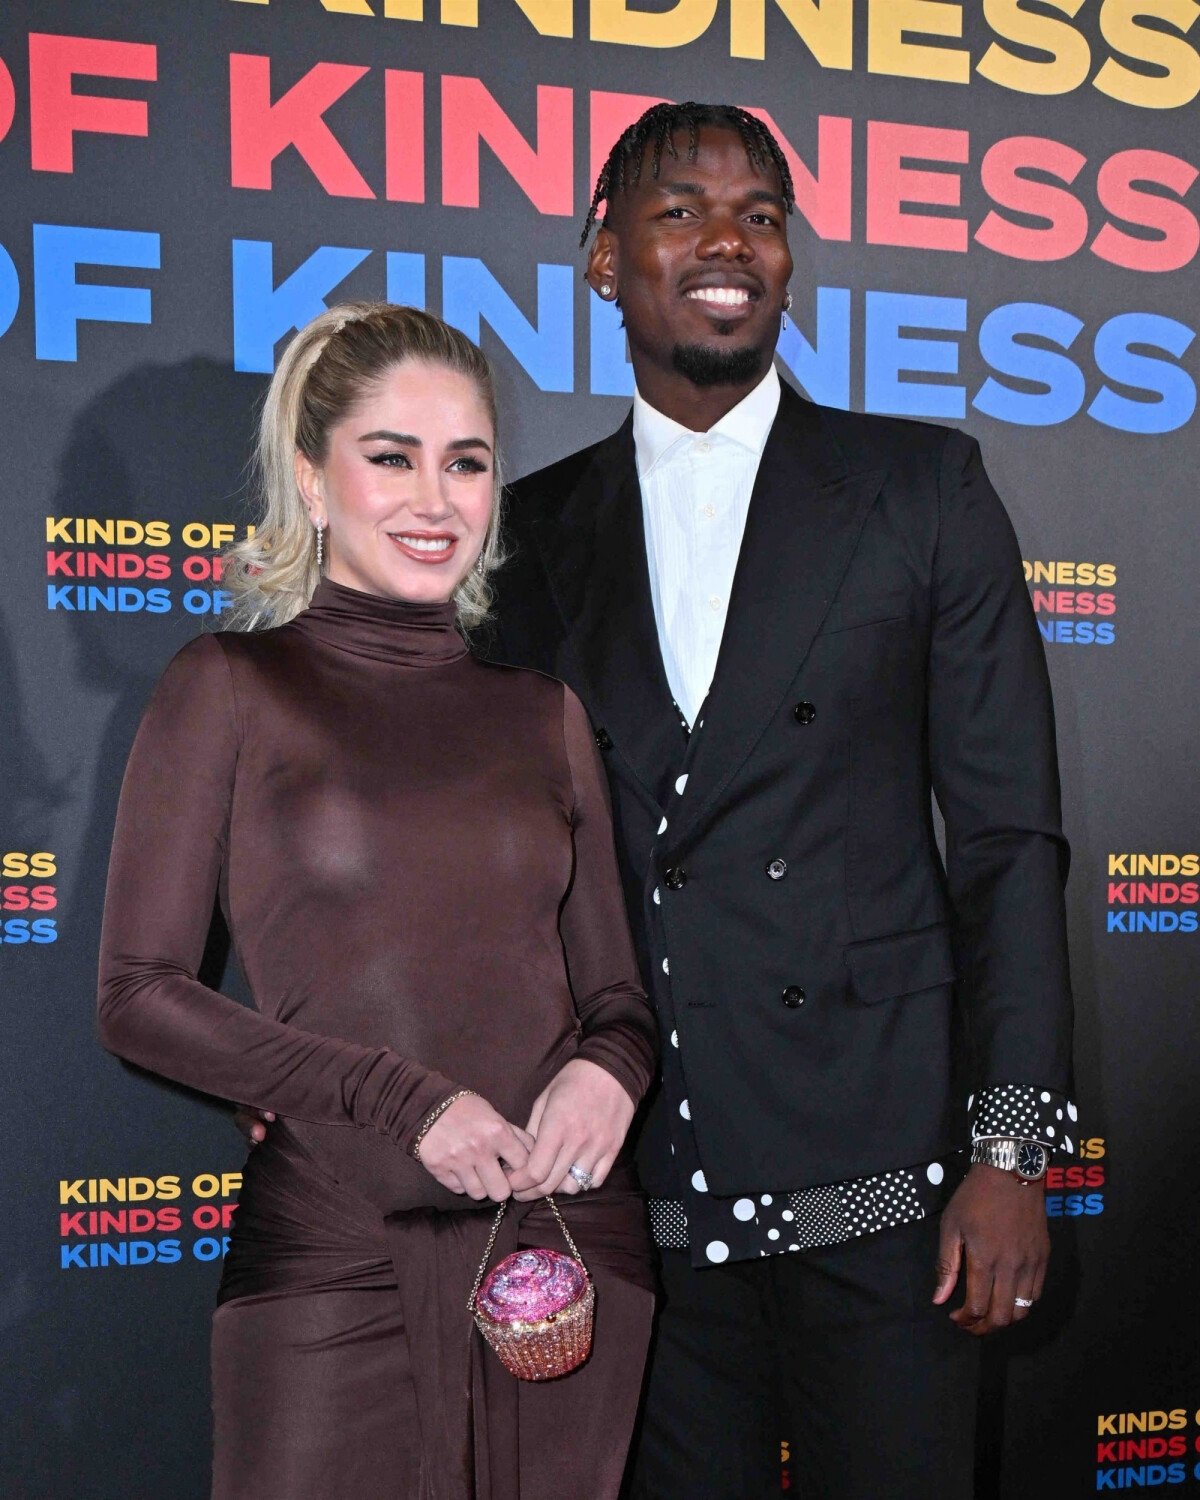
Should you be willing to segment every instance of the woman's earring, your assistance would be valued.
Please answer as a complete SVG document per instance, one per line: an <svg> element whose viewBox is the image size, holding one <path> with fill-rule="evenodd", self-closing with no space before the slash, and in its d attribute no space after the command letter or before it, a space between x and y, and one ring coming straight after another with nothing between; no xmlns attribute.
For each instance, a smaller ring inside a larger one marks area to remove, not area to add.
<svg viewBox="0 0 1200 1500"><path fill-rule="evenodd" d="M326 523L323 519L319 519L314 523L316 535L316 561L319 572L322 568L324 551L323 544L323 536Z"/></svg>

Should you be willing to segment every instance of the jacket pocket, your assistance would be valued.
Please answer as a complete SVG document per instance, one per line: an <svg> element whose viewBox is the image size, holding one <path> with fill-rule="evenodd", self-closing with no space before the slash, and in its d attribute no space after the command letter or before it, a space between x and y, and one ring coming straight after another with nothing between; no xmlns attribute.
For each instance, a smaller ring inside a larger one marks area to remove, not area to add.
<svg viewBox="0 0 1200 1500"><path fill-rule="evenodd" d="M868 1005L952 983L955 977L948 926L939 924L927 928L849 945L844 951L854 995L863 1004Z"/></svg>
<svg viewBox="0 0 1200 1500"><path fill-rule="evenodd" d="M904 618L910 613L910 598L907 590L894 589L856 595L834 601L822 625L820 634L829 635Z"/></svg>

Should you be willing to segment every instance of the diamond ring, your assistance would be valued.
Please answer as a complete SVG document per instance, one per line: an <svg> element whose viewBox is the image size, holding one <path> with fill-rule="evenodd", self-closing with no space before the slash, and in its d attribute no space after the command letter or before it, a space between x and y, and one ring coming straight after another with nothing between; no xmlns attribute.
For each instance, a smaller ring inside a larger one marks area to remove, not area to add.
<svg viewBox="0 0 1200 1500"><path fill-rule="evenodd" d="M1014 1301L1015 1306L1026 1309L1034 1307L1034 1299L1029 1299L1015 1296Z"/></svg>
<svg viewBox="0 0 1200 1500"><path fill-rule="evenodd" d="M593 1178L591 1173L574 1163L568 1169L568 1174L578 1185L583 1192L593 1188Z"/></svg>

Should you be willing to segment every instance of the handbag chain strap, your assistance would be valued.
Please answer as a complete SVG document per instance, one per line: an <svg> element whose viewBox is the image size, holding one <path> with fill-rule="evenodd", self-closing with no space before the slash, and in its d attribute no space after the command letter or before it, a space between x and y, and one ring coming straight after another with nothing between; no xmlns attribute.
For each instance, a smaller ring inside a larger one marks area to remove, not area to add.
<svg viewBox="0 0 1200 1500"><path fill-rule="evenodd" d="M508 1200L501 1203L494 1220L480 1266L477 1273L468 1302L468 1311L474 1315L476 1308L476 1299L494 1248L499 1229L508 1205ZM583 1266L582 1256L553 1198L547 1194L545 1199L575 1259Z"/></svg>

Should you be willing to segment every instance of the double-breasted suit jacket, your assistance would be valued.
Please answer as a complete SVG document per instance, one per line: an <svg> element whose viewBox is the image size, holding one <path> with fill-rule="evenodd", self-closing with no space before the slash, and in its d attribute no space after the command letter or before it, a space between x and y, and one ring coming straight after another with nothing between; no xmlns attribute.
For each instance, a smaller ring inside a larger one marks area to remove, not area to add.
<svg viewBox="0 0 1200 1500"><path fill-rule="evenodd" d="M1071 1005L1062 896L1069 855L1061 827L1052 704L1041 639L1027 597L1015 535L971 439L955 430L816 406L786 387L757 472L713 683L689 738L665 680L653 612L631 420L610 437L518 483L508 499L510 559L501 575L491 655L563 677L587 705L608 770L623 880L643 971L651 983L665 1036L679 1048L690 1123L711 1193L801 1189L930 1160L965 1144L967 1096L985 1086L1018 1083L1065 1091L1069 1085ZM680 1106L659 1094L642 1129L638 1165L651 1195L677 1194L669 1144ZM946 821L945 862L936 843L931 791Z"/></svg>

